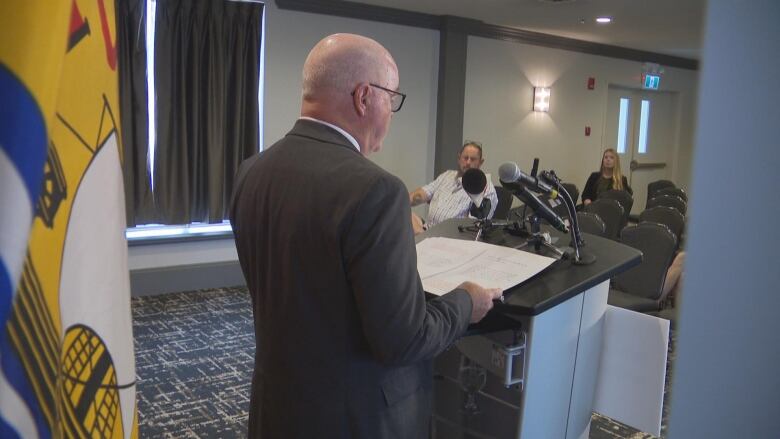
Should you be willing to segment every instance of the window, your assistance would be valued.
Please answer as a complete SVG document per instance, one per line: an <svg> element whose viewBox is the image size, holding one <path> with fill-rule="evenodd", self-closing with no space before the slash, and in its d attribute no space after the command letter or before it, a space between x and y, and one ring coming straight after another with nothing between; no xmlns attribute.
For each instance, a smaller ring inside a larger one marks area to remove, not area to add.
<svg viewBox="0 0 780 439"><path fill-rule="evenodd" d="M149 158L149 166L152 191L154 188L154 159L156 136L156 116L155 87L154 76L148 72L155 72L154 55L154 44L156 9L156 0L146 0L146 31L147 51L146 55L147 63L148 130Z"/></svg>
<svg viewBox="0 0 780 439"><path fill-rule="evenodd" d="M638 144L638 153L643 154L647 152L647 134L649 117L650 109L650 102L647 100L641 100L640 119L639 133Z"/></svg>
<svg viewBox="0 0 780 439"><path fill-rule="evenodd" d="M147 160L149 183L153 193L155 190L155 178L154 174L156 154L157 117L155 81L155 32L157 9L157 0L145 0L146 4L145 24L146 28L146 50L147 72L146 83L147 87L148 117L148 149ZM207 234L232 231L228 221L224 221L220 224L196 223L180 225L146 224L126 229L126 238L131 239L140 239L153 237L182 236L201 234ZM265 14L261 13L259 60L258 91L257 95L258 109L258 125L260 144L262 149L263 92L264 66L264 46ZM250 3L259 3L259 1L253 0Z"/></svg>
<svg viewBox="0 0 780 439"><path fill-rule="evenodd" d="M620 98L619 121L618 125L617 148L617 153L622 154L626 153L627 131L629 110L630 100L627 98Z"/></svg>

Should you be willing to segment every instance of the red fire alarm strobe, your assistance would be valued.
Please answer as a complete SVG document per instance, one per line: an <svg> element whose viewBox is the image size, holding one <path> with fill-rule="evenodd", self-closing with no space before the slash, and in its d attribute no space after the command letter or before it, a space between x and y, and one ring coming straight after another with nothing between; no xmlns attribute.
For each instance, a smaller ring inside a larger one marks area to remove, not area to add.
<svg viewBox="0 0 780 439"><path fill-rule="evenodd" d="M595 78L593 77L589 77L587 83L587 88L590 90L594 90L595 88Z"/></svg>
<svg viewBox="0 0 780 439"><path fill-rule="evenodd" d="M585 134L586 136L590 136L591 132L591 128L590 126L586 126L585 129Z"/></svg>

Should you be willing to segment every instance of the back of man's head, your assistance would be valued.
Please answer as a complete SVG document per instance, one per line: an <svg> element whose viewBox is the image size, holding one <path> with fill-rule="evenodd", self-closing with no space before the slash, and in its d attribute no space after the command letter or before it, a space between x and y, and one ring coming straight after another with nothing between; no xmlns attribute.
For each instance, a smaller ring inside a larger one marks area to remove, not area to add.
<svg viewBox="0 0 780 439"><path fill-rule="evenodd" d="M387 133L392 115L392 91L398 87L399 76L396 64L389 52L379 43L369 38L352 34L335 34L327 37L316 44L309 54L304 64L301 115L310 117L336 125L347 132L358 142L361 153L365 155L381 150L383 140Z"/></svg>
<svg viewBox="0 0 780 439"><path fill-rule="evenodd" d="M312 48L305 62L303 70L303 101L316 100L320 96L327 94L344 94L348 96L356 84L362 81L376 80L386 75L388 60L392 61L392 57L382 45L369 38L353 34L334 34L323 39Z"/></svg>

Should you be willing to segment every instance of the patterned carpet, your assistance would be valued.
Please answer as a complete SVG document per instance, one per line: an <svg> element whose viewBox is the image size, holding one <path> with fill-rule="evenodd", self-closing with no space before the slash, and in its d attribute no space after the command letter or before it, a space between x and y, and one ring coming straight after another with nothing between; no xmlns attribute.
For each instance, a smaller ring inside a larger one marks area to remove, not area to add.
<svg viewBox="0 0 780 439"><path fill-rule="evenodd" d="M145 438L222 438L245 437L250 388L255 346L249 296L244 288L227 288L138 298L132 300L138 389L139 435Z"/></svg>
<svg viewBox="0 0 780 439"><path fill-rule="evenodd" d="M246 437L247 413L255 347L250 299L245 287L236 287L133 298L132 302L138 383L138 409L140 438L223 438ZM590 439L649 439L653 437L594 413ZM665 403L663 419L667 419L667 408Z"/></svg>

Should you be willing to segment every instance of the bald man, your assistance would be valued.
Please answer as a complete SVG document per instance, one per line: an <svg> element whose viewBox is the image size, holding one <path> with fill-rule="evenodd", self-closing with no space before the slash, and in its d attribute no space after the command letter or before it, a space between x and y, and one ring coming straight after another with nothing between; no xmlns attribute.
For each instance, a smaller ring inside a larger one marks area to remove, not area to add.
<svg viewBox="0 0 780 439"><path fill-rule="evenodd" d="M289 133L266 151L245 161L240 170L230 215L240 262L252 297L257 346L249 418L249 436L267 438L427 438L431 407L432 359L461 336L469 323L481 320L502 292L468 283L443 296L426 302L416 266L416 251L409 219L411 212L404 183L366 158L369 154L380 150L394 112L401 109L405 96L398 91L399 79L397 67L390 53L376 41L356 35L338 34L324 38L312 49L304 65L301 116Z"/></svg>

